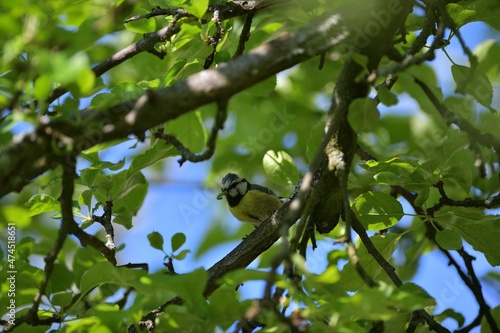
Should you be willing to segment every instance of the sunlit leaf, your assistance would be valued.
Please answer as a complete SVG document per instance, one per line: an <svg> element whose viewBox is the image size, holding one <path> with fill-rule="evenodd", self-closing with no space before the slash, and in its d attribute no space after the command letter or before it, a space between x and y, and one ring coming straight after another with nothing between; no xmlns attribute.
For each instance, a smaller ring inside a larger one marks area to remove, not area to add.
<svg viewBox="0 0 500 333"><path fill-rule="evenodd" d="M386 229L396 224L400 220L404 213L401 204L394 197L382 192L375 192L369 191L358 196L354 201L352 207L355 214L360 221L367 230L381 230Z"/></svg>
<svg viewBox="0 0 500 333"><path fill-rule="evenodd" d="M284 151L269 151L264 155L263 162L264 170L269 178L276 183L283 186L296 184L300 178L298 170L293 159L289 154Z"/></svg>

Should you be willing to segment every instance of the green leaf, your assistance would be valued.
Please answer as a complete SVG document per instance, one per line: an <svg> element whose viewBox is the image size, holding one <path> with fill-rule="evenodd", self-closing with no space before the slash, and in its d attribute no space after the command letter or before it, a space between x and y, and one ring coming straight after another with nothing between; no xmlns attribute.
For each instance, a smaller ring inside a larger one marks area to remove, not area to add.
<svg viewBox="0 0 500 333"><path fill-rule="evenodd" d="M184 233L177 233L173 235L171 239L171 243L172 251L175 252L185 243L186 239L186 237Z"/></svg>
<svg viewBox="0 0 500 333"><path fill-rule="evenodd" d="M477 251L484 253L487 260L492 266L496 266L500 265L500 253L497 244L500 231L500 226L497 216L485 215L482 209L467 207L449 207L445 206L438 211L434 216L437 221L453 229L468 243Z"/></svg>
<svg viewBox="0 0 500 333"><path fill-rule="evenodd" d="M493 332L489 323L485 315L483 317L481 321L481 328L480 333L493 333ZM498 328L499 326L500 328L500 306L499 306L492 308L490 311L491 315L496 323Z"/></svg>
<svg viewBox="0 0 500 333"><path fill-rule="evenodd" d="M29 199L27 203L23 206L28 209L28 215L33 216L48 212L55 212L60 211L60 205L58 200L49 195L45 194L36 194Z"/></svg>
<svg viewBox="0 0 500 333"><path fill-rule="evenodd" d="M369 191L358 196L354 201L352 205L353 210L359 220L367 230L381 230L386 229L396 224L404 214L401 204L393 197L385 193Z"/></svg>
<svg viewBox="0 0 500 333"><path fill-rule="evenodd" d="M476 16L477 12L473 10L468 9L464 9L463 7L459 5L454 3L451 3L446 5L446 10L457 26L457 28L459 28L464 25L470 22L474 21L474 17Z"/></svg>
<svg viewBox="0 0 500 333"><path fill-rule="evenodd" d="M172 256L172 258L173 258L177 260L183 260L187 255L187 254L191 253L191 251L186 249L187 250L183 250L177 254Z"/></svg>
<svg viewBox="0 0 500 333"><path fill-rule="evenodd" d="M475 15L471 18L468 19L471 21L482 21L488 24L492 27L498 31L500 31L500 20L498 19L500 16L500 7L496 0L472 0L468 1L461 1L461 4L464 9L469 9L474 11Z"/></svg>
<svg viewBox="0 0 500 333"><path fill-rule="evenodd" d="M141 19L132 21L124 24L126 29L132 32L141 34L153 32L156 30L156 22L154 18L143 18ZM147 14L149 13L146 9L142 8L140 8L137 14L139 15L143 14Z"/></svg>
<svg viewBox="0 0 500 333"><path fill-rule="evenodd" d="M347 263L341 272L341 276L340 280L336 286L339 290L356 291L365 285L365 282L360 278L358 273L351 263ZM373 244L386 260L390 259L401 237L401 235L394 233L390 233L384 236L378 235L370 237ZM380 266L370 253L369 254L365 246L361 243L358 247L357 254L362 267L365 269L366 273L375 280L382 270Z"/></svg>
<svg viewBox="0 0 500 333"><path fill-rule="evenodd" d="M448 318L450 318L454 319L457 323L459 327L463 326L465 322L465 318L461 313L457 312L454 310L449 308L445 310L441 313L436 315L435 316L439 323Z"/></svg>
<svg viewBox="0 0 500 333"><path fill-rule="evenodd" d="M158 140L154 145L143 153L136 156L134 158L132 161L128 171L127 176L130 177L138 171L143 169L148 166L152 165L165 158L169 156L174 156L177 152L172 145L168 144L162 140Z"/></svg>
<svg viewBox="0 0 500 333"><path fill-rule="evenodd" d="M163 246L164 242L163 237L159 232L154 231L147 235L148 240L151 246L152 247L161 251L163 251Z"/></svg>
<svg viewBox="0 0 500 333"><path fill-rule="evenodd" d="M64 307L70 304L73 298L73 292L64 291L62 292L55 293L50 296L51 302L51 304L62 307Z"/></svg>
<svg viewBox="0 0 500 333"><path fill-rule="evenodd" d="M175 63L168 71L164 78L163 79L163 86L165 87L169 85L175 78L180 71L184 68L187 63L188 62L184 59L180 59L175 62Z"/></svg>
<svg viewBox="0 0 500 333"><path fill-rule="evenodd" d="M119 206L118 203L120 199L124 200L128 196L132 194L141 194L133 191L147 186L147 182L144 176L141 172L137 172L128 177L128 173L126 169L120 172L120 173L112 175L111 178L112 185L110 193L110 199L114 201L114 206L115 208ZM140 204L132 205L124 205L128 208L133 210L137 210L142 204L142 200L140 200ZM139 199L137 196L135 200Z"/></svg>
<svg viewBox="0 0 500 333"><path fill-rule="evenodd" d="M83 153L88 154L94 153L99 151L104 150L117 145L121 143L125 142L129 140L128 138L123 138L125 139L120 139L108 141L106 142L100 143L88 149L83 151ZM98 141L97 139L96 142Z"/></svg>
<svg viewBox="0 0 500 333"><path fill-rule="evenodd" d="M97 155L97 160L94 160L92 155L91 154L87 154L81 153L80 156L89 161L92 162L92 166L87 169L95 169L99 170L108 169L114 171L121 169L125 164L125 160L124 158L118 162L100 161Z"/></svg>
<svg viewBox="0 0 500 333"><path fill-rule="evenodd" d="M444 229L446 230L437 231L436 235L435 237L436 241L441 248L448 250L458 250L462 248L462 240L459 234L455 231L451 229L448 230Z"/></svg>
<svg viewBox="0 0 500 333"><path fill-rule="evenodd" d="M390 91L387 87L382 86L377 89L377 96L379 101L383 104L387 106L390 106L395 105L398 103L398 99L396 95Z"/></svg>
<svg viewBox="0 0 500 333"><path fill-rule="evenodd" d="M47 97L50 93L52 89L52 85L53 83L51 78L50 75L46 74L42 74L42 75L38 77L35 81L34 86L34 94L37 99L43 99Z"/></svg>
<svg viewBox="0 0 500 333"><path fill-rule="evenodd" d="M183 6L183 8L187 10L190 13L198 18L201 18L205 13L208 7L209 0L185 0Z"/></svg>
<svg viewBox="0 0 500 333"><path fill-rule="evenodd" d="M22 206L12 205L6 204L4 203L0 208L0 225L6 225L9 223L15 223L16 227L22 229L30 226L31 222L31 216L29 212L26 208Z"/></svg>
<svg viewBox="0 0 500 333"><path fill-rule="evenodd" d="M422 185L425 187L430 187L433 181L431 176L425 171L420 163L414 160L396 157L386 161L375 161L371 160L366 162L362 167L366 170L375 173L374 178L378 184L395 185L405 185L411 190L422 190Z"/></svg>
<svg viewBox="0 0 500 333"><path fill-rule="evenodd" d="M410 310L414 310L422 308L426 308L437 304L435 299L428 294L426 290L414 283L410 282L406 282L401 286L397 288L399 294L397 298L405 301L408 306L406 309ZM404 295L406 297L400 297Z"/></svg>
<svg viewBox="0 0 500 333"><path fill-rule="evenodd" d="M113 210L113 214L114 218L113 219L113 223L116 223L122 225L127 229L131 229L133 225L132 223L132 219L135 213L131 210L124 207L120 207L119 209L115 209Z"/></svg>
<svg viewBox="0 0 500 333"><path fill-rule="evenodd" d="M200 152L204 147L207 137L207 133L205 128L203 125L203 120L199 111L187 113L179 117L166 123L165 128L165 132L173 135L186 147L195 153Z"/></svg>
<svg viewBox="0 0 500 333"><path fill-rule="evenodd" d="M267 276L266 272L260 270L245 268L247 269L237 269L233 271L229 272L223 276L222 281L226 284L233 286L237 286L243 284L244 282L251 281L266 280Z"/></svg>
<svg viewBox="0 0 500 333"><path fill-rule="evenodd" d="M80 286L81 295L84 295L94 288L106 284L114 284L123 287L130 286L136 288L140 292L151 293L153 288L144 285L141 278L148 274L145 271L129 269L124 267L116 267L107 261L102 261L95 264L87 270L82 276Z"/></svg>
<svg viewBox="0 0 500 333"><path fill-rule="evenodd" d="M372 130L376 127L377 123L380 118L380 113L377 107L378 102L371 98L357 98L349 105L348 120L350 124L354 131L359 132L368 132Z"/></svg>
<svg viewBox="0 0 500 333"><path fill-rule="evenodd" d="M312 128L307 142L306 150L306 154L308 162L312 162L321 145L324 134L326 123L324 120L321 120Z"/></svg>
<svg viewBox="0 0 500 333"><path fill-rule="evenodd" d="M498 82L500 74L500 63L496 60L500 58L500 43L499 43L492 39L490 39L481 43L475 48L473 53L476 55L479 63L478 68L481 72L485 73L493 82Z"/></svg>
<svg viewBox="0 0 500 333"><path fill-rule="evenodd" d="M493 98L493 87L488 77L478 69L476 69L472 78L469 78L470 68L465 66L456 65L452 65L451 69L454 80L457 85L456 90L461 93L466 93L474 97L479 103L487 108L493 113L497 111L491 106Z"/></svg>
<svg viewBox="0 0 500 333"><path fill-rule="evenodd" d="M269 179L278 184L283 186L296 184L300 178L299 172L292 157L284 151L280 151L276 152L272 150L268 150L264 156L263 160L263 164L264 170Z"/></svg>

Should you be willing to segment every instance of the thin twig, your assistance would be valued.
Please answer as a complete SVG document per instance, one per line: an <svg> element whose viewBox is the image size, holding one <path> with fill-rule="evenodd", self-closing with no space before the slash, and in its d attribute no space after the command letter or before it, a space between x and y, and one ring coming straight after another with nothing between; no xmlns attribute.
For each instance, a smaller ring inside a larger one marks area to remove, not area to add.
<svg viewBox="0 0 500 333"><path fill-rule="evenodd" d="M208 147L201 153L196 154L192 152L186 147L174 136L170 134L166 134L161 130L156 131L154 134L155 137L160 138L171 144L179 150L181 157L178 161L181 167L185 161L189 161L195 163L207 160L212 157L215 150L216 141L219 130L223 129L225 121L227 117L227 100L222 100L217 103L218 108L215 121L213 125L206 146Z"/></svg>
<svg viewBox="0 0 500 333"><path fill-rule="evenodd" d="M492 332L493 333L500 333L500 331L497 323L491 312L491 309L485 300L482 292L482 288L481 283L477 277L472 262L475 258L470 255L462 248L458 252L463 259L471 280L473 288L471 289L477 301L481 311L484 315Z"/></svg>
<svg viewBox="0 0 500 333"><path fill-rule="evenodd" d="M148 19L157 16L168 16L173 15L171 16L187 17L194 16L187 11L187 10L180 8L166 8L154 7L151 12L141 15L136 15L127 19L125 19L123 23L127 23L138 20L143 19Z"/></svg>
<svg viewBox="0 0 500 333"><path fill-rule="evenodd" d="M454 200L449 198L446 194L444 190L444 183L440 180L435 186L440 192L441 196L437 204L427 209L428 216L434 216L434 214L444 206L465 207L470 207L490 209L493 208L500 207L500 193L490 198L486 199L477 199L467 198L463 200Z"/></svg>
<svg viewBox="0 0 500 333"><path fill-rule="evenodd" d="M232 58L236 58L242 55L244 51L246 42L249 40L250 35L250 31L253 19L254 15L255 17L255 13L256 12L252 11L247 14L241 33L240 33L238 45L236 50Z"/></svg>
<svg viewBox="0 0 500 333"><path fill-rule="evenodd" d="M487 148L493 147L500 161L500 141L495 140L494 136L490 134L483 134L466 120L457 115L447 108L430 89L426 83L415 77L414 78L415 82L421 87L427 97L437 110L441 116L446 122L448 125L453 124L457 126L468 135L471 139Z"/></svg>
<svg viewBox="0 0 500 333"><path fill-rule="evenodd" d="M338 173L339 181L340 185L340 189L342 193L342 199L344 207L345 217L345 224L347 244L347 252L349 261L363 281L370 287L375 287L378 285L374 280L366 271L361 264L357 255L356 249L352 241L352 237L351 230L355 218L354 214L351 209L348 192L347 185L347 175L345 170L339 168Z"/></svg>

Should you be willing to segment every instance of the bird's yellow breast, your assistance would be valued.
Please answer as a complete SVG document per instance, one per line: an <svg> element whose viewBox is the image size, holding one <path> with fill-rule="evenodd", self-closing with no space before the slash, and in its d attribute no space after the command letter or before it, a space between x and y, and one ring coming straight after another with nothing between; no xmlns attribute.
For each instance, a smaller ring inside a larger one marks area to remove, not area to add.
<svg viewBox="0 0 500 333"><path fill-rule="evenodd" d="M281 202L278 197L256 190L249 190L243 197L236 207L229 207L230 212L240 221L253 224L254 226L258 226L265 220L271 216L274 212L280 208Z"/></svg>

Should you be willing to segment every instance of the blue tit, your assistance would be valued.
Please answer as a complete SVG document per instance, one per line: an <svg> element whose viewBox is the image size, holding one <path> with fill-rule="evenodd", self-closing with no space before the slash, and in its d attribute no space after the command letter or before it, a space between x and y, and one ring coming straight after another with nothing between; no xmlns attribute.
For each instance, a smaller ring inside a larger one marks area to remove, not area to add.
<svg viewBox="0 0 500 333"><path fill-rule="evenodd" d="M224 195L229 205L229 209L233 216L237 218L239 221L249 223L257 227L264 221L270 217L273 213L281 207L282 203L279 198L274 192L267 188L259 185L249 183L245 178L241 178L237 175L233 173L228 173L222 180L221 193L216 197L220 201Z"/></svg>

